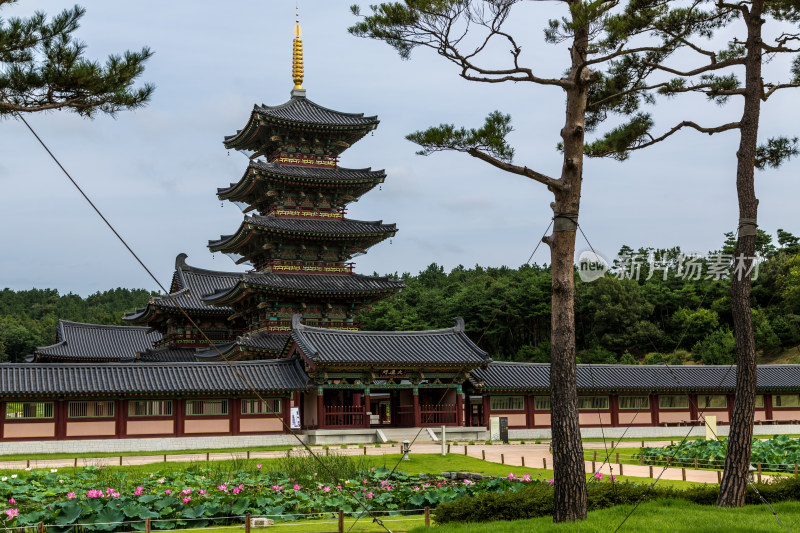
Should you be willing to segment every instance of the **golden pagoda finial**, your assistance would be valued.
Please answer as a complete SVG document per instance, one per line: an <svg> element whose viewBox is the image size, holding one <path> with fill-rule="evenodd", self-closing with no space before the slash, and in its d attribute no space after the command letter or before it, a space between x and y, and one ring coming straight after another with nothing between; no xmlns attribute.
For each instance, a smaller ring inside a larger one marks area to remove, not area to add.
<svg viewBox="0 0 800 533"><path fill-rule="evenodd" d="M301 27L299 21L299 8L296 11L296 23L294 31L293 50L292 76L293 78L295 91L300 91L304 90L302 84L304 75L303 62L303 53L301 33Z"/></svg>

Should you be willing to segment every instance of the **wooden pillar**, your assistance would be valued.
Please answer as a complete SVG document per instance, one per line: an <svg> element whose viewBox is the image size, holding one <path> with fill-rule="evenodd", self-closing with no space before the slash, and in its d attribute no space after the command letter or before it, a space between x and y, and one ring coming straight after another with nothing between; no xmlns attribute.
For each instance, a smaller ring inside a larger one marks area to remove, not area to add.
<svg viewBox="0 0 800 533"><path fill-rule="evenodd" d="M323 387L317 387L317 418L318 422L317 425L318 429L325 429L325 420L324 391Z"/></svg>
<svg viewBox="0 0 800 533"><path fill-rule="evenodd" d="M651 424L651 425L657 427L660 423L659 416L659 412L658 395L652 394L650 397Z"/></svg>
<svg viewBox="0 0 800 533"><path fill-rule="evenodd" d="M763 394L764 402L765 418L768 420L773 420L773 409L772 394ZM3 407L3 417L5 413L5 409Z"/></svg>
<svg viewBox="0 0 800 533"><path fill-rule="evenodd" d="M611 427L619 427L619 400L618 395L609 395L610 417L610 423Z"/></svg>
<svg viewBox="0 0 800 533"><path fill-rule="evenodd" d="M117 438L124 438L127 434L127 402L123 400L115 400L115 431Z"/></svg>
<svg viewBox="0 0 800 533"><path fill-rule="evenodd" d="M364 428L369 429L371 425L370 420L371 416L370 415L371 411L370 398L370 388L366 387L364 391L364 395L363 399L364 403L364 412L365 419Z"/></svg>
<svg viewBox="0 0 800 533"><path fill-rule="evenodd" d="M230 431L231 435L239 435L240 433L241 398L231 398L229 401L229 406L230 410L229 414L230 422Z"/></svg>
<svg viewBox="0 0 800 533"><path fill-rule="evenodd" d="M4 431L6 416L6 402L0 400L0 440L2 440L4 436Z"/></svg>
<svg viewBox="0 0 800 533"><path fill-rule="evenodd" d="M414 386L412 393L413 413L414 421L414 427L421 427L421 416L419 398L419 390L417 386Z"/></svg>
<svg viewBox="0 0 800 533"><path fill-rule="evenodd" d="M526 428L535 428L535 395L525 395L526 417Z"/></svg>
<svg viewBox="0 0 800 533"><path fill-rule="evenodd" d="M57 440L62 440L66 439L67 417L68 416L67 401L63 400L54 401L53 412L55 427L55 433L54 435Z"/></svg>
<svg viewBox="0 0 800 533"><path fill-rule="evenodd" d="M185 404L185 399L175 399L173 400L175 427L175 435L179 437L184 436Z"/></svg>
<svg viewBox="0 0 800 533"><path fill-rule="evenodd" d="M464 426L464 418L463 397L462 386L458 384L456 391L456 424L459 428Z"/></svg>
<svg viewBox="0 0 800 533"><path fill-rule="evenodd" d="M726 402L728 418L728 425L732 419L733 408L735 399L735 395L734 394L731 394L727 395L727 400Z"/></svg>
<svg viewBox="0 0 800 533"><path fill-rule="evenodd" d="M490 408L490 398L488 395L484 394L482 398L482 413L483 423L484 427L489 428Z"/></svg>
<svg viewBox="0 0 800 533"><path fill-rule="evenodd" d="M281 398L281 404L282 410L281 414L283 421L285 425L282 426L282 431L285 433L291 433L291 405L293 394L290 393L285 395L285 397Z"/></svg>
<svg viewBox="0 0 800 533"><path fill-rule="evenodd" d="M697 396L696 394L689 394L689 404L690 416L689 414L691 420L697 420L698 413Z"/></svg>

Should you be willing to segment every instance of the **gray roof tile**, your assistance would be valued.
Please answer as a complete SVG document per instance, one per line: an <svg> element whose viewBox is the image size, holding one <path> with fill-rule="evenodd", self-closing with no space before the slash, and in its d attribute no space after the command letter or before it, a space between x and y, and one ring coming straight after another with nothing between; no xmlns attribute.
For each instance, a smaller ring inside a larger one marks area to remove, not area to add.
<svg viewBox="0 0 800 533"><path fill-rule="evenodd" d="M736 367L693 365L680 366L650 365L596 365L578 364L577 369L577 383L580 391L604 390L615 391L693 391L714 390L734 391L736 383ZM475 370L472 375L472 381L488 390L514 390L549 391L549 364L529 363L493 362L487 368ZM761 390L800 389L800 365L763 365L758 367L758 378L757 387Z"/></svg>
<svg viewBox="0 0 800 533"><path fill-rule="evenodd" d="M460 366L472 368L489 363L491 360L488 354L472 342L465 334L463 319L457 318L454 328L424 331L349 331L311 327L300 324L300 315L294 315L293 324L292 339L306 356L316 363L329 364L399 364L413 366L434 365Z"/></svg>
<svg viewBox="0 0 800 533"><path fill-rule="evenodd" d="M241 394L251 392L237 371L257 390L271 392L301 390L306 388L308 380L298 361L282 359L230 363L233 368L223 362L183 363L139 363L135 364L111 363L102 365L90 364L0 364L0 390L4 398L26 395L58 395L62 394L111 395L169 395L186 393L209 394Z"/></svg>
<svg viewBox="0 0 800 533"><path fill-rule="evenodd" d="M153 343L161 339L161 334L157 332L149 332L147 327L118 326L89 324L60 320L57 327L57 344L45 347L35 348L34 355L38 361L78 360L89 361L132 361L138 352L152 348Z"/></svg>

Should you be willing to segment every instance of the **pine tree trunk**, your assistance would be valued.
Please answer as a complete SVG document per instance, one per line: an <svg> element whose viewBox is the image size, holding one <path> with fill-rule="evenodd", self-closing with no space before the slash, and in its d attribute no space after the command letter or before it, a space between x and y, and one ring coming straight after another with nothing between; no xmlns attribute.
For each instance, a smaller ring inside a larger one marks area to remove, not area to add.
<svg viewBox="0 0 800 533"><path fill-rule="evenodd" d="M550 370L551 400L551 423L554 477L554 522L585 520L587 511L586 476L577 405L577 393L574 298L574 264L577 216L579 212L583 160L585 116L587 100L587 84L592 76L590 71L576 67L585 61L588 38L586 33L577 30L571 51L573 67L569 76L576 83L567 92L565 125L561 132L564 148L564 161L561 178L562 188L554 191L555 201L552 205L555 217L553 235L546 239L551 250L552 301L551 365Z"/></svg>
<svg viewBox="0 0 800 533"><path fill-rule="evenodd" d="M748 30L746 49L744 109L740 129L740 143L738 151L737 179L740 225L735 255L735 264L739 263L742 257L745 262L744 271L733 270L731 290L731 301L736 347L737 377L735 401L731 419L725 467L717 503L721 507L739 507L744 505L750 464L756 392L756 378L755 343L750 301L751 282L750 261L755 255L756 236L749 233L756 231L754 226L740 224L743 219L757 220L757 203L754 187L754 166L757 143L762 85L761 17L763 0L754 0L745 19Z"/></svg>

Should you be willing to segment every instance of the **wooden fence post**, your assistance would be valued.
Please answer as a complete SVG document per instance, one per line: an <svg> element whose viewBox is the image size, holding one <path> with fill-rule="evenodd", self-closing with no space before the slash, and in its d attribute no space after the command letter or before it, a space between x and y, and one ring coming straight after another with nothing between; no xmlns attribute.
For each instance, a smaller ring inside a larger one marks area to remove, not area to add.
<svg viewBox="0 0 800 533"><path fill-rule="evenodd" d="M593 453L593 459L591 460L596 461L597 459L597 452L596 449Z"/></svg>
<svg viewBox="0 0 800 533"><path fill-rule="evenodd" d="M74 467L77 468L78 464L78 460L77 456L74 460Z"/></svg>
<svg viewBox="0 0 800 533"><path fill-rule="evenodd" d="M651 464L649 467L649 476L652 480L653 476L653 467Z"/></svg>
<svg viewBox="0 0 800 533"><path fill-rule="evenodd" d="M617 464L620 464L620 455L617 451L616 456L616 460Z"/></svg>
<svg viewBox="0 0 800 533"><path fill-rule="evenodd" d="M521 458L521 466L524 467L525 467L525 458L523 455Z"/></svg>
<svg viewBox="0 0 800 533"><path fill-rule="evenodd" d="M151 518L146 518L145 521L145 533L151 533Z"/></svg>
<svg viewBox="0 0 800 533"><path fill-rule="evenodd" d="M644 455L640 456L640 465L644 465L644 456L642 456Z"/></svg>
<svg viewBox="0 0 800 533"><path fill-rule="evenodd" d="M504 454L501 454L501 464L505 464L504 461Z"/></svg>
<svg viewBox="0 0 800 533"><path fill-rule="evenodd" d="M592 462L592 473L596 473L596 465L594 459Z"/></svg>
<svg viewBox="0 0 800 533"><path fill-rule="evenodd" d="M449 442L447 445L447 454L451 453L450 452L451 445Z"/></svg>
<svg viewBox="0 0 800 533"><path fill-rule="evenodd" d="M366 457L367 453L367 448L368 447L364 446L363 451L363 455L365 455Z"/></svg>
<svg viewBox="0 0 800 533"><path fill-rule="evenodd" d="M338 512L338 532L340 533L344 533L344 514L343 510L340 509Z"/></svg>
<svg viewBox="0 0 800 533"><path fill-rule="evenodd" d="M245 533L250 533L251 529L251 516L249 512L245 516Z"/></svg>
<svg viewBox="0 0 800 533"><path fill-rule="evenodd" d="M546 469L547 469L547 465L546 458L544 457L542 458L543 462L543 468Z"/></svg>
<svg viewBox="0 0 800 533"><path fill-rule="evenodd" d="M763 464L759 461L757 464L758 470L757 475L757 479L758 483L761 483L762 465Z"/></svg>
<svg viewBox="0 0 800 533"><path fill-rule="evenodd" d="M486 452L484 448L482 451L482 460L486 461Z"/></svg>
<svg viewBox="0 0 800 533"><path fill-rule="evenodd" d="M41 521L38 525L38 532L40 533L44 533L45 531L45 527L43 523Z"/></svg>
<svg viewBox="0 0 800 533"><path fill-rule="evenodd" d="M123 458L121 455L119 458L119 466L122 466L123 464Z"/></svg>
<svg viewBox="0 0 800 533"><path fill-rule="evenodd" d="M698 459L696 456L694 459L695 470L699 469Z"/></svg>
<svg viewBox="0 0 800 533"><path fill-rule="evenodd" d="M425 527L430 527L430 507L425 506L424 511L424 521Z"/></svg>
<svg viewBox="0 0 800 533"><path fill-rule="evenodd" d="M468 454L468 447L465 443L464 448L464 456L467 456Z"/></svg>
<svg viewBox="0 0 800 533"><path fill-rule="evenodd" d="M623 470L623 465L622 463L618 463L619 469L619 474L620 476L624 475Z"/></svg>
<svg viewBox="0 0 800 533"><path fill-rule="evenodd" d="M682 480L685 481L686 481L686 471L685 467L683 467L681 468L682 472Z"/></svg>
<svg viewBox="0 0 800 533"><path fill-rule="evenodd" d="M206 460L207 462L210 461L210 454L208 451L206 454Z"/></svg>
<svg viewBox="0 0 800 533"><path fill-rule="evenodd" d="M720 484L721 483L722 473L720 470L717 470L717 474L718 484Z"/></svg>
<svg viewBox="0 0 800 533"><path fill-rule="evenodd" d="M163 457L163 462L165 462L166 464L167 460L167 454L164 454Z"/></svg>

